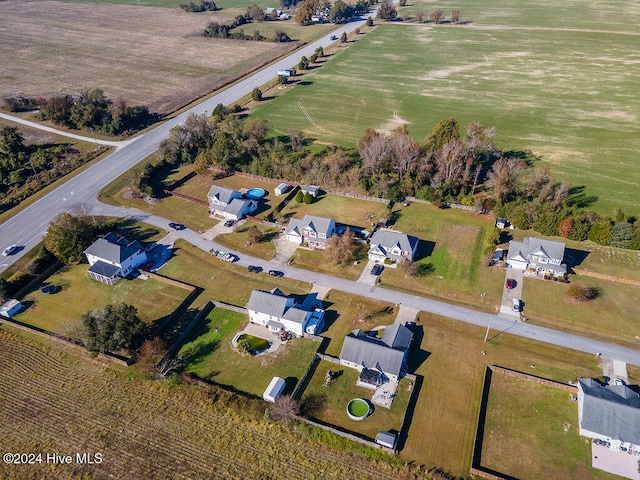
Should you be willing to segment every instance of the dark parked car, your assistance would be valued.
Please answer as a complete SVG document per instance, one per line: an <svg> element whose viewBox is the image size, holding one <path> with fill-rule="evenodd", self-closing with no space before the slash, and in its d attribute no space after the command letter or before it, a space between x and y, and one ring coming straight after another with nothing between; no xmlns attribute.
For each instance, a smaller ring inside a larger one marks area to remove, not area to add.
<svg viewBox="0 0 640 480"><path fill-rule="evenodd" d="M248 271L251 272L258 273L262 271L263 270L262 267L258 266L250 265L248 267Z"/></svg>
<svg viewBox="0 0 640 480"><path fill-rule="evenodd" d="M186 227L182 224L172 222L168 224L170 228L171 228L178 231L186 229Z"/></svg>
<svg viewBox="0 0 640 480"><path fill-rule="evenodd" d="M384 268L383 266L379 264L375 264L372 269L370 273L372 274L370 275L380 275L382 272Z"/></svg>
<svg viewBox="0 0 640 480"><path fill-rule="evenodd" d="M329 38L331 39L329 40L334 41L338 39L337 36L334 35Z"/></svg>
<svg viewBox="0 0 640 480"><path fill-rule="evenodd" d="M234 220L230 220L232 219L225 221L224 226L227 227L232 227L234 224L235 223Z"/></svg>
<svg viewBox="0 0 640 480"><path fill-rule="evenodd" d="M18 250L18 246L16 245L11 245L3 250L2 255L3 256L8 256L13 254Z"/></svg>
<svg viewBox="0 0 640 480"><path fill-rule="evenodd" d="M269 270L269 275L276 277L280 277L284 276L284 273L280 271L274 270Z"/></svg>
<svg viewBox="0 0 640 480"><path fill-rule="evenodd" d="M506 288L509 289L513 289L517 284L516 280L512 278L507 278L506 283Z"/></svg>
<svg viewBox="0 0 640 480"><path fill-rule="evenodd" d="M40 289L41 294L52 294L57 292L61 288L55 285L47 285L43 287Z"/></svg>

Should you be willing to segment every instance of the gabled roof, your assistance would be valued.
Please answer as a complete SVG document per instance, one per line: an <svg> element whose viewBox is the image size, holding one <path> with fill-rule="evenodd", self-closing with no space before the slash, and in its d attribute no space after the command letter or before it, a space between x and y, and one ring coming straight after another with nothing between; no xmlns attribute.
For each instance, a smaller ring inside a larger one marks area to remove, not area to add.
<svg viewBox="0 0 640 480"><path fill-rule="evenodd" d="M354 330L345 337L340 355L341 359L369 368L375 368L387 373L398 376L402 369L405 352L409 345L413 334L405 327L401 325L394 325L386 328L381 339L373 338L368 336L360 330ZM408 337L408 342L404 348L405 343ZM395 344L397 348L391 345Z"/></svg>
<svg viewBox="0 0 640 480"><path fill-rule="evenodd" d="M212 185L208 193L208 197L213 198L217 198L218 201L222 203L229 203L232 197L236 197L241 196L240 192L235 190L220 186L216 185Z"/></svg>
<svg viewBox="0 0 640 480"><path fill-rule="evenodd" d="M396 231L384 229L379 229L374 234L371 239L372 248L377 248L383 251L387 251L393 249L394 246L398 246L403 251L413 252L417 246L419 241L417 237L412 236Z"/></svg>
<svg viewBox="0 0 640 480"><path fill-rule="evenodd" d="M640 396L628 387L624 385L608 385L604 386L590 378L579 378L579 384L580 390L583 394L582 413L580 428L636 445L640 445Z"/></svg>
<svg viewBox="0 0 640 480"><path fill-rule="evenodd" d="M311 195L313 196L317 196L318 195L320 190L319 187L311 185L300 185L300 189L303 193L307 192Z"/></svg>
<svg viewBox="0 0 640 480"><path fill-rule="evenodd" d="M330 230L335 228L335 222L333 219L311 215L306 214L302 219L291 218L286 233L290 234L293 233L300 235L301 230L310 230L315 232L324 234L328 238L332 232Z"/></svg>
<svg viewBox="0 0 640 480"><path fill-rule="evenodd" d="M270 292L266 292L261 290L253 290L251 296L247 305L247 309L293 322L303 324L309 315L313 311L313 307L306 309L307 305L307 299L300 305L295 305L295 302L291 302L292 298L287 296L280 290L276 288ZM312 297L316 298L315 293Z"/></svg>
<svg viewBox="0 0 640 480"><path fill-rule="evenodd" d="M508 249L507 259L526 263L528 254L529 248L528 244L512 240L509 245L509 251Z"/></svg>
<svg viewBox="0 0 640 480"><path fill-rule="evenodd" d="M237 198L233 198L223 210L226 212L237 215L242 211L242 209L251 201Z"/></svg>
<svg viewBox="0 0 640 480"><path fill-rule="evenodd" d="M527 262L530 255L533 255L562 261L564 257L565 243L561 242L531 237L526 237L522 242L514 241L510 242L507 259L522 262Z"/></svg>
<svg viewBox="0 0 640 480"><path fill-rule="evenodd" d="M120 271L120 267L101 261L97 261L96 263L89 268L89 272L91 272L104 277L109 278L113 278Z"/></svg>
<svg viewBox="0 0 640 480"><path fill-rule="evenodd" d="M106 236L97 240L83 252L86 254L92 255L105 261L120 265L126 260L144 248L138 241L128 242L124 237L114 242L115 237L112 233Z"/></svg>

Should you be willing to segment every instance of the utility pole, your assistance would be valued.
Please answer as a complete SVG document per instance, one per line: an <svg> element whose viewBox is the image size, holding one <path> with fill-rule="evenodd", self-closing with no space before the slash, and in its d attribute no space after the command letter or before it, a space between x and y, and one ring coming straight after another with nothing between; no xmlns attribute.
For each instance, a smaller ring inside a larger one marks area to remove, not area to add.
<svg viewBox="0 0 640 480"><path fill-rule="evenodd" d="M487 342L490 326L489 324L488 324L484 340L485 344Z"/></svg>

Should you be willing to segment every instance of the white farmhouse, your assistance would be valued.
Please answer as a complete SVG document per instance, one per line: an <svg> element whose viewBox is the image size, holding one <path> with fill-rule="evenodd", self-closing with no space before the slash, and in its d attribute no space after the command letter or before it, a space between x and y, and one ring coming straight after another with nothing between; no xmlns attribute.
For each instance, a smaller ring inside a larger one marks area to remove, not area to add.
<svg viewBox="0 0 640 480"><path fill-rule="evenodd" d="M324 328L324 311L322 307L322 302L318 300L316 294L308 294L301 303L297 302L294 297L286 295L277 288L269 292L260 290L253 290L247 306L250 322L268 327L272 332L279 332L285 330L297 336L301 336L305 333L316 335Z"/></svg>
<svg viewBox="0 0 640 480"><path fill-rule="evenodd" d="M327 239L336 233L336 225L333 219L310 215L306 215L301 219L292 218L286 230L286 237L288 241L299 243L307 243L311 248L324 249Z"/></svg>
<svg viewBox="0 0 640 480"><path fill-rule="evenodd" d="M209 210L212 215L221 217L237 221L252 213L257 209L258 205L257 201L248 199L244 199L242 194L238 191L213 184L208 193Z"/></svg>
<svg viewBox="0 0 640 480"><path fill-rule="evenodd" d="M136 241L130 242L124 237L118 238L114 233L110 233L98 239L89 247L84 252L89 263L90 267L88 272L91 278L95 280L112 286L120 280L130 274L139 266L147 261L147 256L145 251L141 244Z"/></svg>
<svg viewBox="0 0 640 480"><path fill-rule="evenodd" d="M508 267L520 270L531 270L550 273L554 275L563 275L567 273L567 266L563 263L565 248L565 244L561 242L532 237L526 237L522 242L514 241L510 242L507 258Z"/></svg>
<svg viewBox="0 0 640 480"><path fill-rule="evenodd" d="M383 261L386 259L393 261L412 261L417 250L419 238L405 234L401 232L388 229L381 228L374 233L371 239L368 254L369 260Z"/></svg>

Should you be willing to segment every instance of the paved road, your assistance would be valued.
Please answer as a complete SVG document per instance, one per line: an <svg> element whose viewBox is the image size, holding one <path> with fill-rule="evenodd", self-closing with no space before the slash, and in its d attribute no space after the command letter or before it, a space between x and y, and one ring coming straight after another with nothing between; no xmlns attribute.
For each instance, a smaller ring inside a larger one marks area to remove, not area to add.
<svg viewBox="0 0 640 480"><path fill-rule="evenodd" d="M0 257L0 273L12 263L38 244L52 219L60 212L69 209L73 204L93 201L100 190L110 182L157 150L162 140L168 138L170 129L184 122L188 115L210 112L219 104L232 105L251 92L257 86L261 86L277 77L277 71L294 67L303 55L309 58L319 46L325 48L334 42L329 39L333 35L340 36L343 31L348 33L365 24L365 20L361 19L341 26L325 36L232 85L179 115L160 124L148 132L125 142L101 142L104 144L117 145L116 151L0 225L0 250L13 243L25 248L9 258ZM22 119L4 115L2 117L25 124ZM80 136L81 139L90 141L93 139ZM37 128L42 128L37 124L32 124ZM75 135L64 133L68 136Z"/></svg>
<svg viewBox="0 0 640 480"><path fill-rule="evenodd" d="M614 359L640 366L640 351L623 347L517 321L430 299L364 284L251 257L241 253L230 251L239 257L238 265L245 267L249 265L262 266L264 273L271 269L283 271L287 277L365 297L397 304L461 321L485 328L490 327L489 339L504 332L539 341L596 355L598 352L604 357ZM143 212L96 203L94 210L99 214L130 218L148 223L161 228L168 229L168 220ZM175 234L194 246L208 252L212 248L227 251L231 250L205 238L197 232L186 229Z"/></svg>

